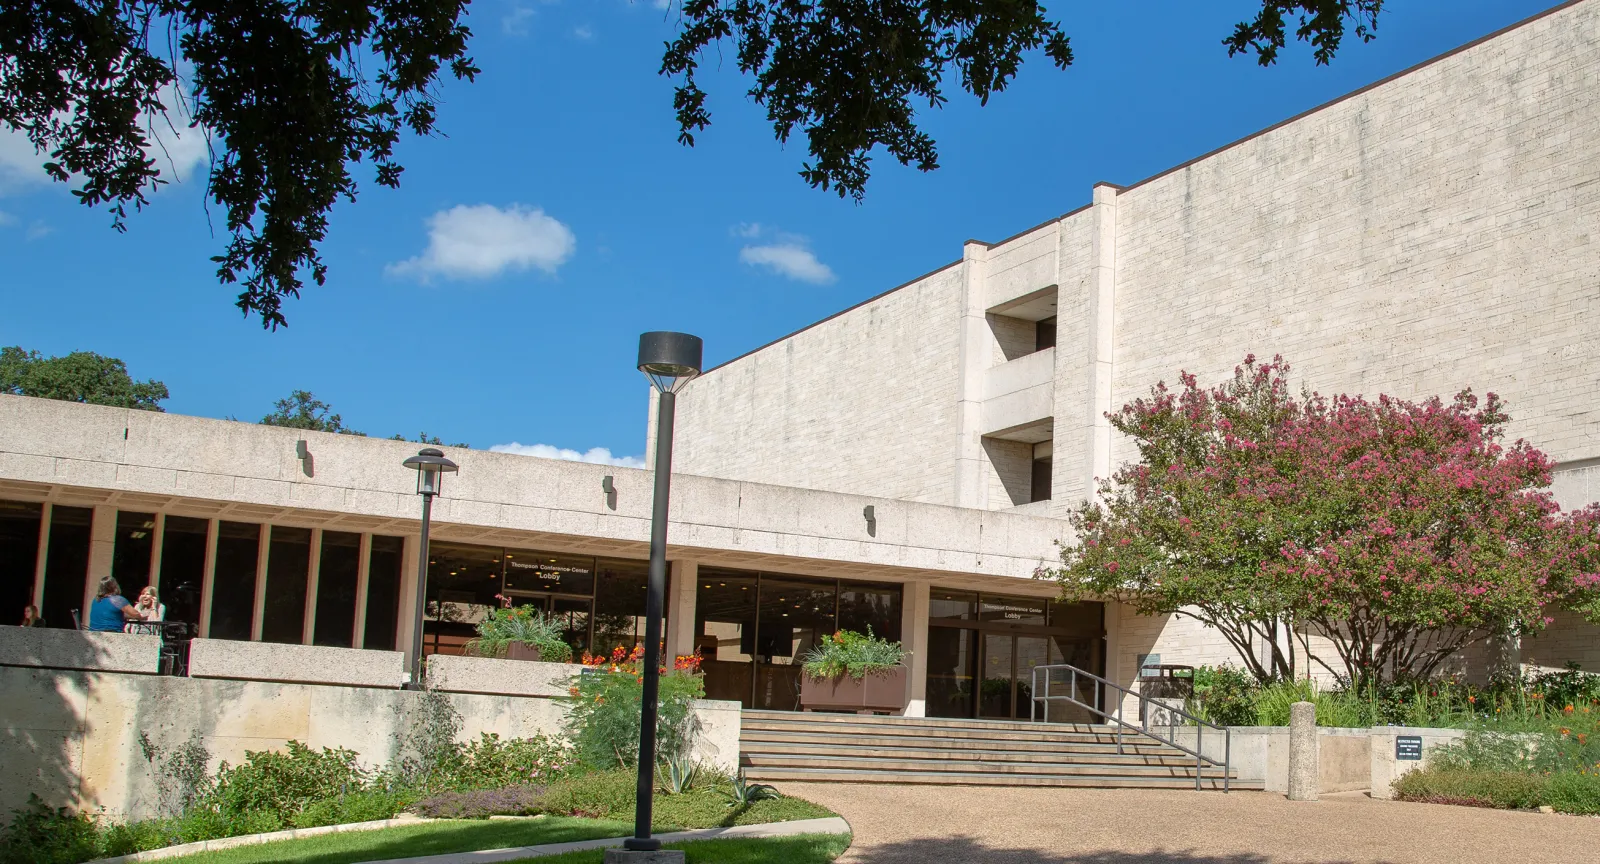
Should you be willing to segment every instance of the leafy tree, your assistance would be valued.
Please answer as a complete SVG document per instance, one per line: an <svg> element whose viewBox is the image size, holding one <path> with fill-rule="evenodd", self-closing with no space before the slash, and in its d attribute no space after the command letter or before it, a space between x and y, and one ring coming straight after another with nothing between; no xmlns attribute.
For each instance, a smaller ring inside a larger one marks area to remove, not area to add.
<svg viewBox="0 0 1600 864"><path fill-rule="evenodd" d="M333 413L329 404L315 398L311 392L302 390L293 390L288 398L278 400L275 404L275 410L259 421L263 425L360 436L364 433L345 427L341 415Z"/></svg>
<svg viewBox="0 0 1600 864"><path fill-rule="evenodd" d="M1593 615L1600 592L1595 509L1564 517L1549 493L1551 461L1524 441L1501 444L1508 417L1499 398L1462 392L1451 401L1290 394L1282 358L1260 365L1250 356L1221 387L1203 388L1186 372L1178 394L1161 384L1110 418L1115 428L1135 439L1141 459L1120 469L1100 490L1101 500L1082 503L1070 516L1078 538L1062 548L1062 567L1051 571L1069 597L1105 596L1131 604L1142 614L1187 614L1215 628L1234 646L1247 669L1262 680L1293 675L1296 629L1327 637L1336 656L1309 658L1358 687L1436 672L1443 660L1488 637L1538 631L1550 604L1566 603Z"/></svg>
<svg viewBox="0 0 1600 864"><path fill-rule="evenodd" d="M416 438L409 438L399 433L391 436L390 440L401 441L408 441L425 445L458 447L465 449L470 449L470 445L466 443L457 443L445 445L443 441L436 436L431 436L424 432L420 432Z"/></svg>
<svg viewBox="0 0 1600 864"><path fill-rule="evenodd" d="M144 207L147 191L162 182L151 152L154 127L186 124L209 133L213 157L206 191L226 214L228 245L214 260L223 284L241 284L237 307L270 329L287 324L282 301L299 295L305 271L320 286L328 270L318 251L335 201L357 197L351 164L370 160L379 186L397 187L403 169L393 154L403 130L426 136L436 127L436 88L444 74L471 82L480 71L466 52L471 33L462 22L468 0L9 0L0 10L0 128L22 132L49 160L44 169L89 206L110 206L114 227L123 230L127 206ZM942 106L947 73L981 102L1010 84L1028 51L1042 47L1058 68L1073 62L1068 39L1038 0L978 3L937 0L679 0L678 35L665 46L661 73L678 79L674 104L684 145L710 122L707 97L695 75L701 55L727 41L736 46L739 68L754 79L748 95L766 107L778 141L802 131L810 158L800 173L811 185L859 199L868 180L871 154L880 144L894 159L926 171L938 167L936 142L918 126L917 108ZM1316 63L1329 63L1352 23L1360 40L1372 39L1383 0L1262 0L1260 12L1225 40L1230 54L1251 53L1270 66L1288 39L1285 18L1299 18L1295 38L1313 44Z"/></svg>
<svg viewBox="0 0 1600 864"><path fill-rule="evenodd" d="M27 351L18 346L0 348L0 393L162 412L159 403L169 397L167 385L154 379L141 382L131 378L122 360L84 351L73 352L61 357L43 357L36 351Z"/></svg>

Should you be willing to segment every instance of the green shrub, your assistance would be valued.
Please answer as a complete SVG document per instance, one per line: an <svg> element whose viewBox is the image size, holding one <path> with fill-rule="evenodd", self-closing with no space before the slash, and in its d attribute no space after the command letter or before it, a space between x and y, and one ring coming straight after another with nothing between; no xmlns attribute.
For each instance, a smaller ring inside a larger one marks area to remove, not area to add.
<svg viewBox="0 0 1600 864"><path fill-rule="evenodd" d="M577 761L596 770L637 765L642 703L641 650L636 648L632 654L622 655L620 648L608 659L591 660L575 678L570 689L567 727ZM660 672L657 715L657 758L667 758L686 752L694 732L692 702L704 696L703 676L692 667Z"/></svg>
<svg viewBox="0 0 1600 864"><path fill-rule="evenodd" d="M76 813L65 807L51 808L35 795L30 794L27 806L13 811L10 823L0 830L0 864L75 864L98 857L100 845L97 826L93 818L83 813Z"/></svg>
<svg viewBox="0 0 1600 864"><path fill-rule="evenodd" d="M1200 718L1219 725L1254 725L1256 721L1256 699L1260 687L1253 675L1237 666L1196 666L1193 676L1194 692L1185 709Z"/></svg>
<svg viewBox="0 0 1600 864"><path fill-rule="evenodd" d="M1583 672L1576 663L1570 663L1565 671L1542 674L1534 677L1529 683L1529 689L1538 695L1545 705L1556 711L1564 711L1569 704L1575 711L1586 706L1592 709L1600 708L1600 674Z"/></svg>
<svg viewBox="0 0 1600 864"><path fill-rule="evenodd" d="M485 617L477 626L478 636L468 641L463 648L469 653L490 657L500 657L506 653L510 644L515 642L538 647L541 661L563 663L571 661L573 649L564 641L562 624L554 618L548 618L541 611L527 605L511 608L489 608Z"/></svg>
<svg viewBox="0 0 1600 864"><path fill-rule="evenodd" d="M451 819L480 819L495 815L526 815L540 812L544 802L544 789L536 786L513 786L500 789L482 789L446 792L417 801L414 810L420 815L428 818Z"/></svg>
<svg viewBox="0 0 1600 864"><path fill-rule="evenodd" d="M1431 754L1435 764L1440 770L1461 772L1468 771L1497 772L1527 772L1533 770L1535 761L1536 738L1524 734L1508 733L1484 729L1472 729L1458 742L1439 746Z"/></svg>
<svg viewBox="0 0 1600 864"><path fill-rule="evenodd" d="M1510 771L1487 771L1442 769L1431 768L1409 772L1394 782L1395 797L1401 800L1512 809L1534 808L1544 803L1547 778L1537 773Z"/></svg>
<svg viewBox="0 0 1600 864"><path fill-rule="evenodd" d="M269 751L247 751L245 762L237 766L221 765L212 790L201 802L201 807L228 814L272 813L282 824L310 803L362 790L370 777L356 762L357 754L351 750L323 748L319 753L292 739L284 753Z"/></svg>
<svg viewBox="0 0 1600 864"><path fill-rule="evenodd" d="M562 740L541 735L523 739L502 739L494 733L484 733L480 738L461 747L451 766L449 786L454 789L492 789L520 785L544 785L569 773L574 768L575 758L571 748Z"/></svg>
<svg viewBox="0 0 1600 864"><path fill-rule="evenodd" d="M107 825L102 831L100 855L108 857L125 855L162 848L174 844L177 836L177 822L171 819L154 819L136 822Z"/></svg>
<svg viewBox="0 0 1600 864"><path fill-rule="evenodd" d="M1370 704L1359 696L1348 691L1322 690L1311 680L1276 681L1262 688L1256 696L1257 724L1265 726L1286 726L1290 724L1291 707L1294 702L1309 701L1316 705L1317 726L1340 728L1361 728L1373 725Z"/></svg>
<svg viewBox="0 0 1600 864"><path fill-rule="evenodd" d="M638 776L634 770L620 768L579 774L553 783L545 792L541 809L552 815L580 816L594 818L626 817L634 812Z"/></svg>
<svg viewBox="0 0 1600 864"><path fill-rule="evenodd" d="M817 646L802 657L804 674L814 679L832 679L847 676L859 680L869 674L882 674L900 666L904 658L904 651L900 642L892 642L873 636L870 626L865 634L844 630L822 637Z"/></svg>
<svg viewBox="0 0 1600 864"><path fill-rule="evenodd" d="M1546 781L1544 803L1559 812L1582 815L1600 815L1600 766L1595 766L1585 773L1567 772L1551 774Z"/></svg>
<svg viewBox="0 0 1600 864"><path fill-rule="evenodd" d="M408 807L415 798L411 794L378 790L362 791L310 803L289 819L291 827L304 828L346 824L391 819Z"/></svg>

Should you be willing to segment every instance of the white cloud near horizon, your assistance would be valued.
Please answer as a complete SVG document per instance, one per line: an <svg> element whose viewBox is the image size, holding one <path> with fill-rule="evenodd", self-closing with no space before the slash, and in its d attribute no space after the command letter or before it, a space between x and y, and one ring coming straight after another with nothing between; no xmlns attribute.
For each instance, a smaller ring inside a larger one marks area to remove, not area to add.
<svg viewBox="0 0 1600 864"><path fill-rule="evenodd" d="M535 268L551 275L575 253L576 239L571 229L539 208L528 208L515 203L504 209L489 204L461 205L437 212L428 218L429 245L422 255L388 265L385 272L398 276L413 276L425 281L436 275L451 279L488 279L508 271L523 271Z"/></svg>
<svg viewBox="0 0 1600 864"><path fill-rule="evenodd" d="M832 269L819 260L809 247L809 240L805 236L776 230L760 223L742 223L730 230L735 236L748 240L766 239L764 243L746 245L740 250L739 258L744 264L766 267L787 278L814 284L827 284L837 279Z"/></svg>
<svg viewBox="0 0 1600 864"><path fill-rule="evenodd" d="M556 447L552 445L542 444L523 445L517 441L504 444L495 444L488 449L492 452L509 453L534 457L636 468L643 468L645 464L643 457L613 456L609 448L597 447L581 452L576 450Z"/></svg>

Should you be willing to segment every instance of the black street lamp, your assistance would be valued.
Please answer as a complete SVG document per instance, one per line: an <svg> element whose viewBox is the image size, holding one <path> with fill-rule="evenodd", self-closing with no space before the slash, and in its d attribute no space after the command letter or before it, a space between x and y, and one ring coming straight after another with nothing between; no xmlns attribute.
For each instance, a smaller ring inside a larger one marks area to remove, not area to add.
<svg viewBox="0 0 1600 864"><path fill-rule="evenodd" d="M404 460L403 465L417 471L417 492L423 498L419 557L415 604L411 678L406 687L413 690L423 690L423 624L429 553L429 537L432 499L442 491L442 474L458 472L457 464L447 458L441 450L430 447L420 450L418 454Z"/></svg>
<svg viewBox="0 0 1600 864"><path fill-rule="evenodd" d="M651 836L662 620L666 575L666 543L675 397L701 371L703 342L696 336L671 332L648 332L640 336L638 365L659 395L654 476L654 493L644 645L640 743L638 757L635 834L624 842L625 851L652 852L660 849L660 841Z"/></svg>

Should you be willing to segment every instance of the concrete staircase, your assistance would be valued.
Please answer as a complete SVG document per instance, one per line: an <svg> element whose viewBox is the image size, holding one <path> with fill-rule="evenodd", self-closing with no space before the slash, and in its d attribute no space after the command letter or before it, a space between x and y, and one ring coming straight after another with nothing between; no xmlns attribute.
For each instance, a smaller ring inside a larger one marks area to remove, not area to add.
<svg viewBox="0 0 1600 864"><path fill-rule="evenodd" d="M745 710L741 717L740 762L748 779L766 781L914 783L925 784L1195 789L1195 759L1179 750L1125 729L1122 752L1117 752L1115 728L1108 726L762 711ZM1200 788L1222 790L1222 768L1206 765ZM1262 789L1262 782L1231 780L1231 789Z"/></svg>

